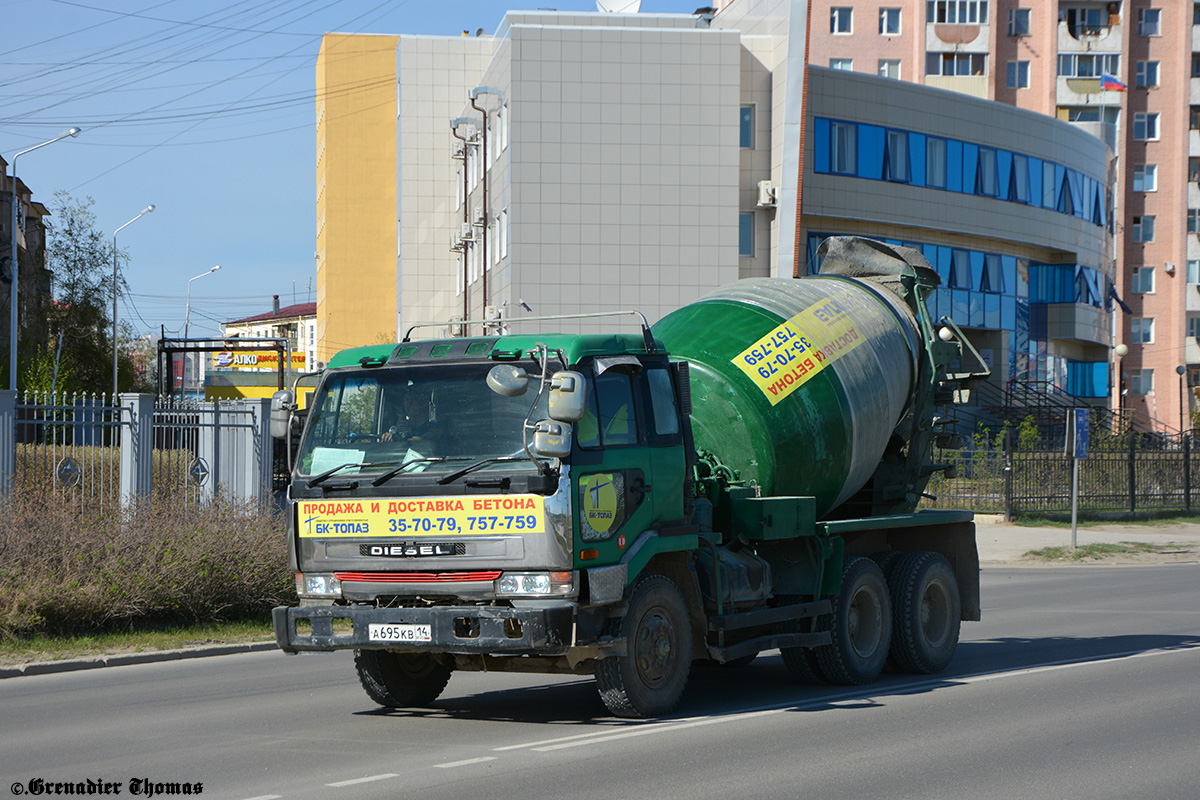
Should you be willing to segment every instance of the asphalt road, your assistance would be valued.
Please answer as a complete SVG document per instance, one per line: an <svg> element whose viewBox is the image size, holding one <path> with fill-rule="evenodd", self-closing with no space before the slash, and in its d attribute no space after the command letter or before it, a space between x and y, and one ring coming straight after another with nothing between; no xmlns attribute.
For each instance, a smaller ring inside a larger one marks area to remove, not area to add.
<svg viewBox="0 0 1200 800"><path fill-rule="evenodd" d="M608 717L589 678L455 673L436 710L416 712L379 711L359 688L349 653L286 656L270 652L9 679L0 683L0 792L36 788L35 782L121 782L121 797L154 784L201 783L202 796L218 798L555 798L1017 798L1194 798L1200 791L1200 564L1139 567L984 568L984 622L965 624L960 652L945 674L931 678L889 675L869 688L818 687L793 684L775 653L742 668L696 668L678 713L666 721L632 723Z"/></svg>

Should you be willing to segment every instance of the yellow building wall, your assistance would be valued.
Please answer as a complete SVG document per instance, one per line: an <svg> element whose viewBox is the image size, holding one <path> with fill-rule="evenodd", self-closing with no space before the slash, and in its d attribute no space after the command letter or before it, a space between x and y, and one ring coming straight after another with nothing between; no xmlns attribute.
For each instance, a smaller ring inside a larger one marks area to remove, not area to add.
<svg viewBox="0 0 1200 800"><path fill-rule="evenodd" d="M344 348L395 340L396 321L397 203L396 50L399 36L331 33L324 35L316 64L317 360L325 361Z"/></svg>

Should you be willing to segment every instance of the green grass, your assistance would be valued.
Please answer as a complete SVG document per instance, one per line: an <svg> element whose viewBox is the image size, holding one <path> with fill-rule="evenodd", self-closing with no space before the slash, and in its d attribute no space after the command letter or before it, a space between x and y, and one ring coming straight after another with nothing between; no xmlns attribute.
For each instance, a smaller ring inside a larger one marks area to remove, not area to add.
<svg viewBox="0 0 1200 800"><path fill-rule="evenodd" d="M1169 527L1187 523L1200 524L1200 515L1180 513L1176 515L1158 517L1147 519L1113 519L1077 518L1077 528L1110 527L1116 525L1125 525L1155 528ZM1071 528L1070 518L1020 515L1014 519L1013 524L1024 527Z"/></svg>
<svg viewBox="0 0 1200 800"><path fill-rule="evenodd" d="M144 653L210 644L231 644L274 640L274 635L270 620L264 619L260 621L252 621L159 628L127 632L61 637L44 636L22 637L0 636L0 665L11 665L41 661L51 661L127 653Z"/></svg>
<svg viewBox="0 0 1200 800"><path fill-rule="evenodd" d="M1097 543L1078 546L1074 551L1067 547L1049 547L1026 552L1024 557L1046 561L1070 561L1101 560L1109 556L1164 553L1180 549L1181 545L1122 542L1120 543Z"/></svg>

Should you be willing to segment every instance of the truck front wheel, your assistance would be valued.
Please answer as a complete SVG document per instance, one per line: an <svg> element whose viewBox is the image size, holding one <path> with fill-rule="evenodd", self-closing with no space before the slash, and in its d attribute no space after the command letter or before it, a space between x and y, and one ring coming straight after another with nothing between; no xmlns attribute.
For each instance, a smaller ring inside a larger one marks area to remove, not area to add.
<svg viewBox="0 0 1200 800"><path fill-rule="evenodd" d="M441 694L448 682L452 670L430 653L399 653L381 650L355 650L355 665L362 686L370 698L380 705L393 708L428 706Z"/></svg>
<svg viewBox="0 0 1200 800"><path fill-rule="evenodd" d="M815 650L822 673L831 683L849 685L866 684L878 679L887 657L891 638L892 614L888 588L880 567L868 558L857 557L846 560L843 571L841 592L833 601L832 642Z"/></svg>
<svg viewBox="0 0 1200 800"><path fill-rule="evenodd" d="M679 590L671 580L661 575L646 575L634 583L626 615L609 623L609 633L623 638L627 644L627 654L596 660L594 671L602 700L611 712L619 717L644 718L664 715L673 709L681 697L689 677L692 655L691 627L686 604Z"/></svg>
<svg viewBox="0 0 1200 800"><path fill-rule="evenodd" d="M896 566L891 578L891 591L893 610L893 637L891 647L891 659L899 671L914 674L934 674L942 671L954 656L959 639L961 619L960 595L954 571L944 556L933 552L919 552L905 556Z"/></svg>

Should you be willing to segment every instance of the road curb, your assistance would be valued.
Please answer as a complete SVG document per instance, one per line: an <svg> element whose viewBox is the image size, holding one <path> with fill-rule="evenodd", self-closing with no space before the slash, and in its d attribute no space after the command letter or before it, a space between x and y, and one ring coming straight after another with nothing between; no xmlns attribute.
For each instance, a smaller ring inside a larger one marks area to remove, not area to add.
<svg viewBox="0 0 1200 800"><path fill-rule="evenodd" d="M24 676L53 674L117 666L166 662L196 658L267 651L277 649L275 641L234 644L227 644L140 653L133 653L54 661L37 662L0 668L0 679Z"/></svg>

